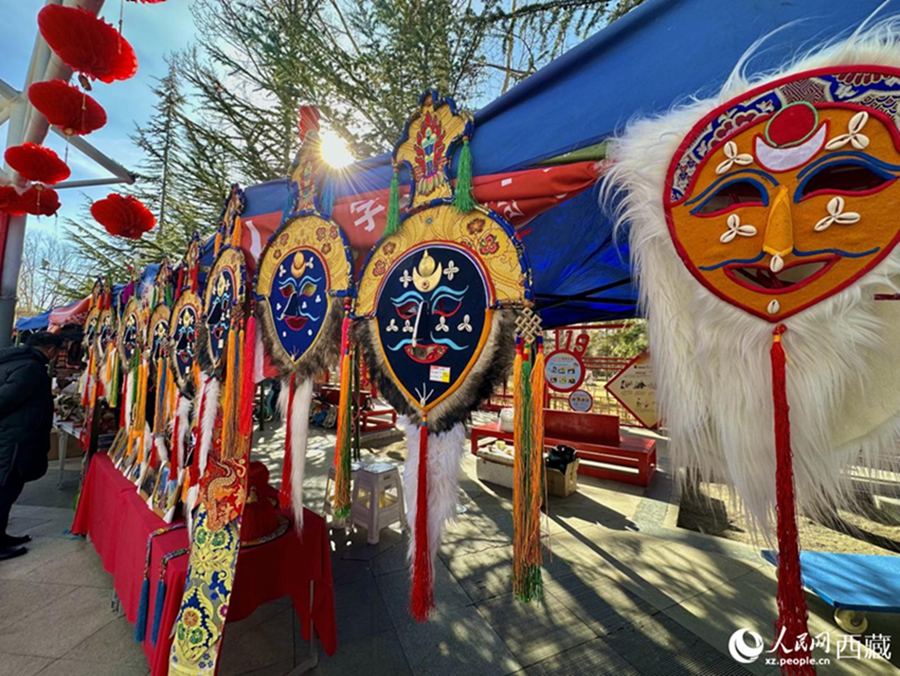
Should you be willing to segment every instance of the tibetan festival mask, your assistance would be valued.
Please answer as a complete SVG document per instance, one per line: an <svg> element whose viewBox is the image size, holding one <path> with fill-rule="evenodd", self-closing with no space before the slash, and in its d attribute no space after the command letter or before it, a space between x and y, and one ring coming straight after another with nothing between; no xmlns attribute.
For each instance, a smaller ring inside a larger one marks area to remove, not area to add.
<svg viewBox="0 0 900 676"><path fill-rule="evenodd" d="M91 350L95 345L98 332L100 316L102 311L99 305L95 305L90 308L84 323L83 330L84 337L83 342L86 349Z"/></svg>
<svg viewBox="0 0 900 676"><path fill-rule="evenodd" d="M91 305L84 322L83 327L83 345L86 353L94 348L99 325L99 318L102 311L103 301L104 296L103 289L103 284L101 280L97 280L92 287L91 300Z"/></svg>
<svg viewBox="0 0 900 676"><path fill-rule="evenodd" d="M900 92L900 70L871 66L852 66L804 72L753 90L709 113L688 132L668 171L664 201L671 239L687 269L699 282L725 301L770 322L779 322L838 293L875 268L892 251L900 236L900 226L893 212L900 201L900 136L895 118Z"/></svg>
<svg viewBox="0 0 900 676"><path fill-rule="evenodd" d="M151 314L148 333L148 343L150 350L150 355L151 363L155 364L167 355L170 318L171 313L170 309L163 303L157 305Z"/></svg>
<svg viewBox="0 0 900 676"><path fill-rule="evenodd" d="M192 396L194 389L193 367L195 360L195 345L202 316L202 300L194 291L184 290L171 311L171 320L169 326L169 339L171 362L174 374L180 390L186 396Z"/></svg>
<svg viewBox="0 0 900 676"><path fill-rule="evenodd" d="M224 365L228 331L233 321L239 321L246 298L246 265L243 251L226 245L220 252L207 278L207 284L204 295L204 314L199 336L201 347L199 354L201 367L210 374L219 373Z"/></svg>
<svg viewBox="0 0 900 676"><path fill-rule="evenodd" d="M107 308L101 311L98 322L96 342L99 355L101 359L107 355L110 349L116 342L116 323L117 317L114 309Z"/></svg>
<svg viewBox="0 0 900 676"><path fill-rule="evenodd" d="M319 374L338 360L345 301L352 293L352 258L344 234L339 226L324 217L316 208L315 184L321 163L317 132L307 133L297 159L292 184L296 189L292 212L272 236L260 258L255 286L258 315L267 352L284 375L295 374L302 380Z"/></svg>
<svg viewBox="0 0 900 676"><path fill-rule="evenodd" d="M656 119L636 120L611 146L608 182L620 190L622 225L630 228L631 246L648 320L661 415L667 421L674 466L691 466L700 476L733 484L756 524L769 533L776 505L773 400L782 380L774 378L776 345L788 356L785 376L798 510L823 513L854 492L847 487L848 468L865 458L890 457L900 439L900 340L900 302L885 300L900 292L900 223L896 216L900 190L900 59L883 45L884 35L872 30L795 63L781 73L749 84L736 74L716 100L699 101ZM787 410L776 405L776 419Z"/></svg>
<svg viewBox="0 0 900 676"><path fill-rule="evenodd" d="M405 139L398 145L397 160L408 165L413 183L412 210L401 222L397 233L384 237L371 252L360 280L355 312L370 371L377 376L380 388L393 406L418 424L426 414L430 431L448 430L489 394L498 381L506 377L511 364L515 332L513 308L522 307L530 290L524 254L510 227L495 214L477 205L463 213L450 202L451 191L446 171L449 148L464 135L471 134L471 121L456 112L452 102L428 92L408 125Z"/></svg>
<svg viewBox="0 0 900 676"><path fill-rule="evenodd" d="M217 241L222 242L206 280L206 286L203 296L203 320L200 324L198 358L201 367L207 374L221 376L226 360L226 351L229 329L243 323L247 293L247 276L246 257L240 246L241 223L240 216L245 204L244 192L235 183L225 201L219 223Z"/></svg>
<svg viewBox="0 0 900 676"><path fill-rule="evenodd" d="M118 335L118 353L123 369L129 369L134 361L135 355L139 355L143 347L143 333L141 300L133 296L127 303L120 319L120 325Z"/></svg>

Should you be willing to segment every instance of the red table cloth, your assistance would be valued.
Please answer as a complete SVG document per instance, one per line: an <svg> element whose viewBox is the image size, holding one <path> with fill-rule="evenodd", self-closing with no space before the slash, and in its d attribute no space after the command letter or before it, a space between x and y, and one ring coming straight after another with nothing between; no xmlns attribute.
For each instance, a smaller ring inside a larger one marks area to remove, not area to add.
<svg viewBox="0 0 900 676"><path fill-rule="evenodd" d="M327 529L324 518L305 509L303 531L300 536L292 529L283 536L260 546L242 549L238 558L234 587L229 605L228 622L237 621L251 615L261 604L289 595L301 624L303 637L309 639L311 618L323 650L331 656L337 648L333 589ZM149 534L167 525L143 501L132 484L116 469L104 453L93 456L85 479L72 528L72 533L89 535L107 571L114 575L114 586L127 619L133 623L138 615ZM162 676L167 673L172 629L179 610L188 566L188 555L171 558L165 572L165 595L157 644L153 646L152 631L161 562L166 554L189 546L186 529L179 529L153 538L149 572L150 590L146 636L143 646L153 676ZM310 603L310 582L315 589Z"/></svg>

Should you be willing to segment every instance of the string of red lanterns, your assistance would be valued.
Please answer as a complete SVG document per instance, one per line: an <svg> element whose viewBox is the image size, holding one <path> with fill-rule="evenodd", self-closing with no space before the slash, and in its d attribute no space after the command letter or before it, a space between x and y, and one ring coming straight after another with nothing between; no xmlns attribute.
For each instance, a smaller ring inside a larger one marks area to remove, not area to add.
<svg viewBox="0 0 900 676"><path fill-rule="evenodd" d="M38 14L39 31L47 44L60 60L77 73L84 90L89 90L91 79L107 83L128 79L136 75L138 64L134 49L116 28L84 8L47 5ZM15 186L0 186L0 210L11 215L54 215L60 207L58 192L46 186L66 180L71 174L70 168L53 150L37 144L25 143L7 149L4 156L7 163L23 180L35 182L21 193ZM107 121L106 112L100 104L86 93L62 80L32 83L28 91L29 102L52 124L59 127L66 136L88 134L104 126ZM137 239L155 226L155 217L137 198L110 194L107 198L94 203L91 208L92 215L110 234ZM139 0L144 4L156 4L166 0Z"/></svg>

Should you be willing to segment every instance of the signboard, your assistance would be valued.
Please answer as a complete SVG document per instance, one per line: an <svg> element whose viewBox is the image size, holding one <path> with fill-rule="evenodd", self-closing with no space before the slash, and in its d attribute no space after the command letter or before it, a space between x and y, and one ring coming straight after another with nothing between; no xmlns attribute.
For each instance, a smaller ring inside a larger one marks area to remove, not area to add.
<svg viewBox="0 0 900 676"><path fill-rule="evenodd" d="M577 389L583 382L585 375L584 365L579 355L567 350L556 350L547 356L545 362L545 372L547 387L559 392L571 392Z"/></svg>
<svg viewBox="0 0 900 676"><path fill-rule="evenodd" d="M576 390L569 395L569 404L571 409L576 412L588 412L592 409L593 403L593 398L591 394L584 390Z"/></svg>
<svg viewBox="0 0 900 676"><path fill-rule="evenodd" d="M659 424L659 420L655 397L655 380L649 351L644 351L627 365L606 384L605 388L621 405L645 427L649 429L655 429Z"/></svg>

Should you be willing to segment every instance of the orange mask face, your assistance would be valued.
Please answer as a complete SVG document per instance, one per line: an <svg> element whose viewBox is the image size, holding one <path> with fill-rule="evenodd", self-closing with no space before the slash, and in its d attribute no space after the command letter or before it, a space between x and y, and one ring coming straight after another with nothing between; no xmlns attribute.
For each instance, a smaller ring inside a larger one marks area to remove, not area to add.
<svg viewBox="0 0 900 676"><path fill-rule="evenodd" d="M712 112L692 128L672 162L667 178L665 204L669 231L680 256L696 279L722 299L768 321L777 322L834 295L871 270L890 253L900 237L900 139L896 116L900 116L900 70L860 66L807 72L752 91Z"/></svg>

